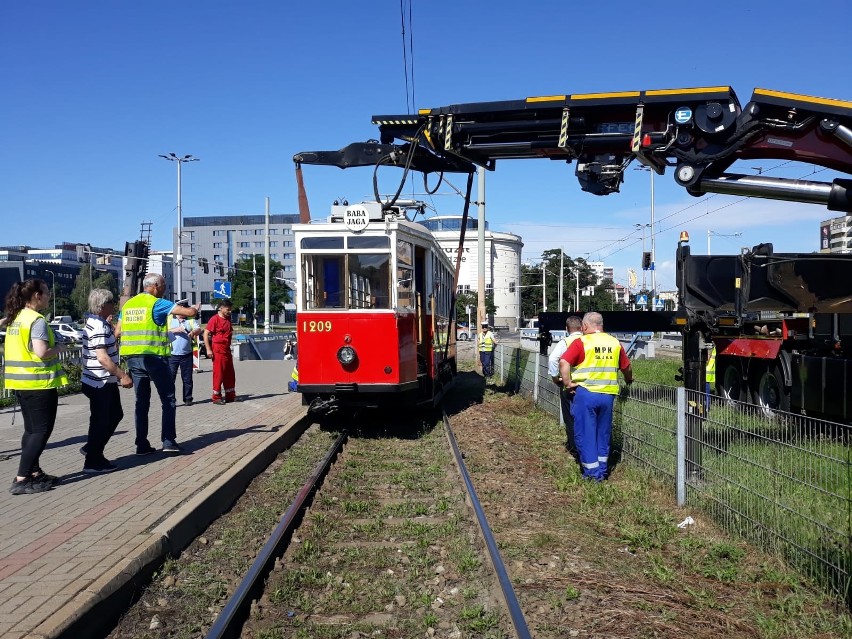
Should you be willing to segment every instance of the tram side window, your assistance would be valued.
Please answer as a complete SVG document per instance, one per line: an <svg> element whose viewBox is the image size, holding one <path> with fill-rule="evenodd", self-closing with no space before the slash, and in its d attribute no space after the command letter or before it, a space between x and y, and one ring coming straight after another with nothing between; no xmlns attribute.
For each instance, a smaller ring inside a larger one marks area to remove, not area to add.
<svg viewBox="0 0 852 639"><path fill-rule="evenodd" d="M349 308L356 309L390 309L390 287L389 283L390 269L390 256L387 252L382 254L349 254L348 259L349 295Z"/></svg>
<svg viewBox="0 0 852 639"><path fill-rule="evenodd" d="M344 255L305 255L305 272L306 292L305 306L306 310L322 308L344 308L345 294Z"/></svg>
<svg viewBox="0 0 852 639"><path fill-rule="evenodd" d="M398 240L396 248L397 264L397 288L398 308L415 309L414 298L413 248L412 243Z"/></svg>

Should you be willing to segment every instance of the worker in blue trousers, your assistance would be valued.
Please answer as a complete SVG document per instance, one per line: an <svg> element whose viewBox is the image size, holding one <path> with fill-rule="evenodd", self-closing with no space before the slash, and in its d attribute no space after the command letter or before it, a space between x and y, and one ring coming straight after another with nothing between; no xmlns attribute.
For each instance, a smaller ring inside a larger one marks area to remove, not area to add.
<svg viewBox="0 0 852 639"><path fill-rule="evenodd" d="M632 384L633 376L630 362L619 341L603 331L603 319L599 312L587 312L582 319L583 336L572 342L560 360L559 369L565 389L574 389L573 411L575 440L579 453L583 477L600 482L607 478L614 401L619 392L617 373L621 370L627 384Z"/></svg>

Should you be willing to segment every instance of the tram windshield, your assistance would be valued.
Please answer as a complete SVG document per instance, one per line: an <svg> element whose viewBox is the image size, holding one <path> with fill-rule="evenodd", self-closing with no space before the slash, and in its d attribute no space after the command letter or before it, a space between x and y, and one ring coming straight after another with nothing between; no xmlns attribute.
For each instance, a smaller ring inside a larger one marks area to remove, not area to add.
<svg viewBox="0 0 852 639"><path fill-rule="evenodd" d="M304 254L303 259L305 290L304 300L305 310L338 308L343 309L391 309L390 274L391 255L387 253L359 253L339 254Z"/></svg>

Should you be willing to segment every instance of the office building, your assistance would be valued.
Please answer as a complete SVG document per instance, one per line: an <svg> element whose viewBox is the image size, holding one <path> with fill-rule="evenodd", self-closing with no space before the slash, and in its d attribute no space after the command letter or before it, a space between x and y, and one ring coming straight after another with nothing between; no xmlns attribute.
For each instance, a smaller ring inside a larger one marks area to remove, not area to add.
<svg viewBox="0 0 852 639"><path fill-rule="evenodd" d="M228 270L233 268L236 263L255 254L261 257L265 256L266 238L266 215L233 215L229 216L208 216L184 218L179 251L177 229L173 228L173 242L176 258L174 279L176 287L179 268L182 291L174 293L177 299L187 299L190 304L201 302L203 311L212 309L215 302L213 291L215 282L228 279ZM271 274L275 278L295 280L296 271L295 249L291 226L298 222L298 215L277 214L269 216L269 232L270 260L283 264L283 273ZM258 297L262 299L264 273L260 269L257 275ZM208 268L206 274L200 262L202 258L207 260ZM225 274L220 274L217 267L220 263Z"/></svg>
<svg viewBox="0 0 852 639"><path fill-rule="evenodd" d="M852 215L833 218L821 222L820 227L820 237L819 252L824 253L842 253L840 254L852 253Z"/></svg>
<svg viewBox="0 0 852 639"><path fill-rule="evenodd" d="M516 330L520 323L520 268L523 243L520 237L515 234L489 231L486 221L485 236L485 280L486 294L493 294L496 311L490 321L496 326ZM461 263L458 286L459 291L478 293L478 219L468 217L464 243L461 250ZM459 249L459 241L462 225L463 216L440 216L418 221L431 231L447 255L453 260Z"/></svg>

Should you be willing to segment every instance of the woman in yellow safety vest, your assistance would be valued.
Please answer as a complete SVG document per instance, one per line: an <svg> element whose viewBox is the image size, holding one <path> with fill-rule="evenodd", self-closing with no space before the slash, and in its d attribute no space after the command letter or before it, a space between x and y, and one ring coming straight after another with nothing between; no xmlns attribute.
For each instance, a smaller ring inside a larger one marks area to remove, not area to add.
<svg viewBox="0 0 852 639"><path fill-rule="evenodd" d="M58 357L62 347L56 344L53 332L39 311L47 308L50 302L50 290L42 279L30 279L13 285L5 300L5 321L7 325L5 344L4 383L6 388L14 391L24 422L18 473L11 485L10 492L15 495L43 492L52 488L59 481L57 477L46 474L39 466L40 457L54 428L58 403L58 388L69 383Z"/></svg>
<svg viewBox="0 0 852 639"><path fill-rule="evenodd" d="M484 377L489 377L493 375L494 349L498 342L491 331L488 322L482 322L478 338L479 352L482 371Z"/></svg>

